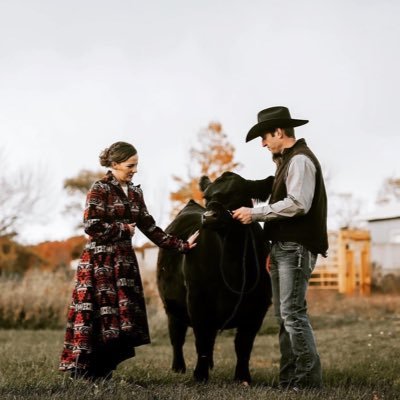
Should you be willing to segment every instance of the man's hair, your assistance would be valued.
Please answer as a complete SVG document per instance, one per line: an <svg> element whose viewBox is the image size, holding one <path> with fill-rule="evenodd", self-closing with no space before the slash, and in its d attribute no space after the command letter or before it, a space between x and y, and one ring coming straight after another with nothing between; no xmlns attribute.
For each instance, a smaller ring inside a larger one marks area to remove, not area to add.
<svg viewBox="0 0 400 400"><path fill-rule="evenodd" d="M293 127L289 127L287 128L282 128L280 129L284 130L286 136L291 138L295 138L295 132ZM269 133L274 137L276 132L276 129L278 128L270 128L263 134L265 135Z"/></svg>
<svg viewBox="0 0 400 400"><path fill-rule="evenodd" d="M282 128L285 132L286 136L291 138L295 138L295 132L293 127L290 127L286 128Z"/></svg>

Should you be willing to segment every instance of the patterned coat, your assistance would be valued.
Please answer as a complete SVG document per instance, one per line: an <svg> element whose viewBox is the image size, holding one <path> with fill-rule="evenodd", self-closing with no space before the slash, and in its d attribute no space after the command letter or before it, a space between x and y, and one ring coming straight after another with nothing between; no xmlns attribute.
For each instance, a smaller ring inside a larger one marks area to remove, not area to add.
<svg viewBox="0 0 400 400"><path fill-rule="evenodd" d="M138 264L131 242L131 237L128 224L135 222L137 227L152 241L160 247L186 252L188 248L188 243L166 233L156 225L152 216L148 213L141 188L128 183L128 197L124 192L110 170L105 177L94 183L87 196L84 218L84 230L89 236L89 240L82 254L76 273L76 282L68 315L64 346L61 357L60 370L90 370L93 363L99 362L99 358L107 358L108 368L113 370L118 363L134 355L134 347L150 343L149 333L142 285Z"/></svg>

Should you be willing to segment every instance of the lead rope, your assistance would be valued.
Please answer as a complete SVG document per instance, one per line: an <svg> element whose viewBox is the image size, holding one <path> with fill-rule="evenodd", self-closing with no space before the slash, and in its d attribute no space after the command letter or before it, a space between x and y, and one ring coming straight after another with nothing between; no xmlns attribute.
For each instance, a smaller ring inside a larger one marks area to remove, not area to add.
<svg viewBox="0 0 400 400"><path fill-rule="evenodd" d="M223 281L226 287L234 293L239 295L238 300L229 318L224 322L222 326L219 330L220 335L229 322L234 318L243 299L243 295L249 293L254 290L259 281L260 275L259 261L257 255L254 234L250 226L246 231L244 249L242 259L242 285L240 291L233 289L228 283L223 272L223 259L224 251L225 247L226 237L224 238L220 265L220 269ZM245 292L246 278L246 261L247 247L249 235L249 230L251 236L253 249L256 262L256 277L255 282L251 289Z"/></svg>
<svg viewBox="0 0 400 400"><path fill-rule="evenodd" d="M226 237L224 238L221 258L220 269L221 273L224 283L228 288L230 290L236 294L240 294L237 303L236 303L232 313L229 317L223 324L219 331L220 335L229 322L233 319L237 312L243 298L244 290L246 282L246 272L245 265L247 249L248 235L248 231L246 230L245 238L245 242L243 254L242 259L242 284L240 292L237 291L230 287L224 276L223 271L223 264L222 264L224 252L225 247Z"/></svg>
<svg viewBox="0 0 400 400"><path fill-rule="evenodd" d="M257 285L259 281L260 275L260 269L259 260L257 256L257 251L255 242L254 233L250 226L246 231L244 251L242 258L242 270L244 278L243 280L245 284L246 276L245 277L246 266L246 259L249 230L251 236L252 242L252 246L254 254L256 266L256 276L255 281L252 287L248 290L244 292L244 287L243 283L240 290L234 289L228 282L224 274L223 263L223 257L225 248L226 238L224 238L223 243L221 259L219 267L221 272L222 279L225 285L232 293L239 294L247 294L253 291Z"/></svg>

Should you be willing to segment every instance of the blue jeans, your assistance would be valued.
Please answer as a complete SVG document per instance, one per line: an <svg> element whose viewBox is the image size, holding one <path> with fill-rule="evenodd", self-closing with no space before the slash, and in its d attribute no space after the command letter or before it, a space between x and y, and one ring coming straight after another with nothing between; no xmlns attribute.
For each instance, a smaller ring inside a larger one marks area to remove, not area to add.
<svg viewBox="0 0 400 400"><path fill-rule="evenodd" d="M275 242L272 247L270 255L270 261L274 307L276 315L280 324L279 340L281 356L280 365L280 374L279 378L281 386L320 387L322 383L321 365L312 328L307 315L306 293L310 276L315 266L317 256L313 254L297 242Z"/></svg>

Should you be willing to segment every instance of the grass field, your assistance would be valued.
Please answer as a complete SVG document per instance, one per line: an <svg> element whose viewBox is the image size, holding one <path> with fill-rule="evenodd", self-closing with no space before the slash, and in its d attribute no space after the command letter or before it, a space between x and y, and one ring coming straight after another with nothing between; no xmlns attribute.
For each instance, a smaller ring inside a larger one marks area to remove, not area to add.
<svg viewBox="0 0 400 400"><path fill-rule="evenodd" d="M151 345L138 348L136 357L121 364L111 381L95 385L80 381L71 381L68 376L57 371L58 357L62 346L63 330L0 330L0 398L5 400L18 399L138 399L272 399L366 399L377 400L400 399L400 297L375 296L368 298L345 298L333 294L327 295L314 291L310 297L310 310L324 369L324 389L317 391L307 391L300 394L279 391L275 388L278 371L279 354L275 323L270 310L261 333L256 340L251 361L253 385L246 388L232 382L235 363L232 332L225 332L218 337L215 350L215 365L208 384L195 384L191 376L195 362L193 336L190 332L184 349L189 372L183 375L170 372L171 354L165 324L159 322Z"/></svg>

